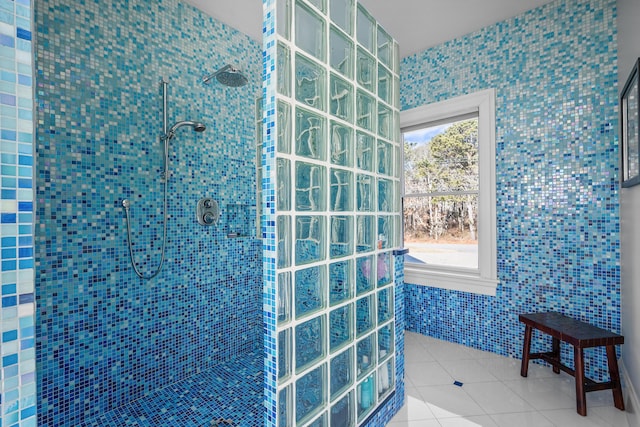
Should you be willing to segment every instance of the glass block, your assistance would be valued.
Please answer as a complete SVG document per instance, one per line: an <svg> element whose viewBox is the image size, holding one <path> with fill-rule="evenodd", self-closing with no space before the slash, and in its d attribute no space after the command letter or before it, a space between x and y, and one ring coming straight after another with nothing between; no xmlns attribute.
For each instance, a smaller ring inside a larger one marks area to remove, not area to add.
<svg viewBox="0 0 640 427"><path fill-rule="evenodd" d="M325 102L326 74L324 68L315 62L297 53L295 59L295 96L298 101L306 105L317 109L323 111L325 110Z"/></svg>
<svg viewBox="0 0 640 427"><path fill-rule="evenodd" d="M349 35L353 35L353 27L354 5L353 0L330 0L330 17L332 21Z"/></svg>
<svg viewBox="0 0 640 427"><path fill-rule="evenodd" d="M399 46L397 42L397 41L394 40L393 45L393 71L397 74L399 74L400 54Z"/></svg>
<svg viewBox="0 0 640 427"><path fill-rule="evenodd" d="M349 216L331 216L330 223L330 232L331 239L330 244L331 258L338 258L347 256L353 253L353 217Z"/></svg>
<svg viewBox="0 0 640 427"><path fill-rule="evenodd" d="M325 259L325 234L324 217L320 216L297 216L296 223L295 259L296 265L300 265L323 260Z"/></svg>
<svg viewBox="0 0 640 427"><path fill-rule="evenodd" d="M290 160L283 158L277 158L276 162L277 164L277 189L276 196L277 204L276 204L278 211L287 211L291 210L291 171Z"/></svg>
<svg viewBox="0 0 640 427"><path fill-rule="evenodd" d="M374 99L363 91L358 88L356 99L356 124L361 128L374 132L374 114L373 110L375 107L375 103Z"/></svg>
<svg viewBox="0 0 640 427"><path fill-rule="evenodd" d="M292 119L291 114L291 106L284 101L278 100L277 104L278 114L277 124L278 128L277 137L277 146L278 152L283 153L290 154L291 152Z"/></svg>
<svg viewBox="0 0 640 427"><path fill-rule="evenodd" d="M352 278L351 272L353 268L353 260L347 260L330 264L329 269L329 293L330 305L335 305L351 298L353 293Z"/></svg>
<svg viewBox="0 0 640 427"><path fill-rule="evenodd" d="M399 124L400 124L400 115L399 111L396 110L394 113L394 124L395 122L394 128L395 134L395 138L393 138L393 141L399 144L402 142L402 135Z"/></svg>
<svg viewBox="0 0 640 427"><path fill-rule="evenodd" d="M401 245L403 232L402 225L403 227L403 218L400 216L395 216L394 219L394 231L392 234L392 240L391 247L398 247ZM399 187L399 182L398 185Z"/></svg>
<svg viewBox="0 0 640 427"><path fill-rule="evenodd" d="M346 170L330 168L330 210L341 212L353 210L353 186L354 188L352 172Z"/></svg>
<svg viewBox="0 0 640 427"><path fill-rule="evenodd" d="M358 380L362 378L376 366L376 355L375 334L371 334L357 343L356 348L356 358L357 378Z"/></svg>
<svg viewBox="0 0 640 427"><path fill-rule="evenodd" d="M356 66L356 79L359 84L371 92L375 93L377 80L376 79L376 60L362 48L358 47L357 49Z"/></svg>
<svg viewBox="0 0 640 427"><path fill-rule="evenodd" d="M392 258L390 253L379 253L377 260L377 284L379 288L392 282Z"/></svg>
<svg viewBox="0 0 640 427"><path fill-rule="evenodd" d="M394 323L392 322L378 330L378 359L382 361L391 356L394 350L395 345L394 340Z"/></svg>
<svg viewBox="0 0 640 427"><path fill-rule="evenodd" d="M322 359L326 354L324 346L325 338L325 316L323 315L307 321L295 327L296 340L295 351L296 373L299 373L316 362Z"/></svg>
<svg viewBox="0 0 640 427"><path fill-rule="evenodd" d="M352 347L332 358L330 362L330 391L331 401L344 391L352 384L354 379L353 368L354 351Z"/></svg>
<svg viewBox="0 0 640 427"><path fill-rule="evenodd" d="M284 380L290 376L292 371L291 366L292 342L291 344L292 337L291 330L290 328L279 332L278 337L278 380Z"/></svg>
<svg viewBox="0 0 640 427"><path fill-rule="evenodd" d="M326 277L326 267L322 265L299 270L295 272L295 307L296 319L299 319L315 312L325 307L325 299L327 282Z"/></svg>
<svg viewBox="0 0 640 427"><path fill-rule="evenodd" d="M374 209L373 198L373 182L374 180L372 176L361 174L356 174L356 194L357 192L356 204L357 210L363 212L371 211Z"/></svg>
<svg viewBox="0 0 640 427"><path fill-rule="evenodd" d="M290 41L291 10L291 0L277 0L276 7L277 15L276 20L277 18L277 33L281 36Z"/></svg>
<svg viewBox="0 0 640 427"><path fill-rule="evenodd" d="M384 141L378 140L377 145L377 172L380 174L391 176L393 175L393 169L394 147L390 144Z"/></svg>
<svg viewBox="0 0 640 427"><path fill-rule="evenodd" d="M378 179L378 192L377 196L378 204L378 211L383 212L392 212L395 206L394 199L394 185L392 181L385 179Z"/></svg>
<svg viewBox="0 0 640 427"><path fill-rule="evenodd" d="M296 108L296 127L295 150L297 155L320 160L325 160L326 156L325 151L325 119L319 115L302 108Z"/></svg>
<svg viewBox="0 0 640 427"><path fill-rule="evenodd" d="M356 285L357 295L360 295L369 291L375 287L375 260L374 256L368 256L364 257L356 258Z"/></svg>
<svg viewBox="0 0 640 427"><path fill-rule="evenodd" d="M293 425L293 414L292 410L293 406L293 400L292 385L289 385L280 391L278 395L278 427L288 427Z"/></svg>
<svg viewBox="0 0 640 427"><path fill-rule="evenodd" d="M375 325L375 304L373 294L365 297L361 298L356 301L356 335L359 337L371 330Z"/></svg>
<svg viewBox="0 0 640 427"><path fill-rule="evenodd" d="M278 324L282 324L288 322L291 318L291 297L292 293L291 272L282 272L278 274L277 306L278 312Z"/></svg>
<svg viewBox="0 0 640 427"><path fill-rule="evenodd" d="M326 199L325 195L326 187L326 170L324 166L302 162L296 162L295 166L296 170L295 181L295 211L322 211L326 210Z"/></svg>
<svg viewBox="0 0 640 427"><path fill-rule="evenodd" d="M330 113L335 116L349 122L353 121L353 86L345 80L332 73L330 83Z"/></svg>
<svg viewBox="0 0 640 427"><path fill-rule="evenodd" d="M393 81L392 76L386 68L380 64L378 66L378 73L377 77L378 87L378 97L388 104L393 106L393 93L392 89L393 85Z"/></svg>
<svg viewBox="0 0 640 427"><path fill-rule="evenodd" d="M393 41L383 28L379 24L377 27L377 56L380 61L389 68L393 68L393 62L394 58L393 51Z"/></svg>
<svg viewBox="0 0 640 427"><path fill-rule="evenodd" d="M328 419L327 413L325 412L320 416L314 420L314 421L307 425L307 427L327 427Z"/></svg>
<svg viewBox="0 0 640 427"><path fill-rule="evenodd" d="M378 249L387 249L393 247L394 218L391 216L378 216L377 245Z"/></svg>
<svg viewBox="0 0 640 427"><path fill-rule="evenodd" d="M392 111L381 103L378 103L378 136L388 139L392 139L394 135L393 120L393 115Z"/></svg>
<svg viewBox="0 0 640 427"><path fill-rule="evenodd" d="M337 122L331 121L331 122L330 159L333 164L349 167L353 166L353 132L352 128L343 125Z"/></svg>
<svg viewBox="0 0 640 427"><path fill-rule="evenodd" d="M323 13L326 13L326 4L325 0L307 0L309 3L313 5L317 8Z"/></svg>
<svg viewBox="0 0 640 427"><path fill-rule="evenodd" d="M276 72L277 78L277 92L287 97L291 96L291 57L289 48L285 44L278 42L277 55L277 68Z"/></svg>
<svg viewBox="0 0 640 427"><path fill-rule="evenodd" d="M295 44L302 49L322 62L325 62L325 22L323 18L313 11L300 0L296 0L295 21Z"/></svg>
<svg viewBox="0 0 640 427"><path fill-rule="evenodd" d="M331 426L356 426L354 399L354 392L352 391L346 395L331 407L331 415L330 413Z"/></svg>
<svg viewBox="0 0 640 427"><path fill-rule="evenodd" d="M295 385L296 395L296 420L297 424L302 424L307 421L322 410L326 403L327 399L327 391L325 386L326 382L326 365L323 364L297 380Z"/></svg>
<svg viewBox="0 0 640 427"><path fill-rule="evenodd" d="M278 268L285 268L291 265L291 218L288 216L277 216L277 235L278 247L277 262Z"/></svg>
<svg viewBox="0 0 640 427"><path fill-rule="evenodd" d="M353 339L353 323L352 319L353 313L353 304L350 304L331 311L329 315L329 328L330 352L333 352L350 343Z"/></svg>
<svg viewBox="0 0 640 427"><path fill-rule="evenodd" d="M375 407L377 394L376 391L376 374L374 372L358 385L357 389L358 401L358 420L360 421Z"/></svg>
<svg viewBox="0 0 640 427"><path fill-rule="evenodd" d="M330 52L330 63L331 67L349 79L353 79L354 57L355 53L353 43L350 39L346 37L338 30L333 26L331 25L329 42Z"/></svg>
<svg viewBox="0 0 640 427"><path fill-rule="evenodd" d="M387 287L378 291L378 304L377 308L378 320L378 324L381 324L389 320L393 317L393 308L394 304L393 291L393 287Z"/></svg>
<svg viewBox="0 0 640 427"><path fill-rule="evenodd" d="M374 41L376 27L376 23L372 16L368 13L364 7L358 4L356 29L357 29L357 41L372 53L375 53L375 39Z"/></svg>
<svg viewBox="0 0 640 427"><path fill-rule="evenodd" d="M395 381L395 375L393 359L390 359L379 367L377 374L378 382L378 396L380 400L393 388Z"/></svg>
<svg viewBox="0 0 640 427"><path fill-rule="evenodd" d="M375 229L375 217L371 216L357 216L356 233L356 251L359 253L373 251L375 248L375 236L376 238Z"/></svg>
<svg viewBox="0 0 640 427"><path fill-rule="evenodd" d="M398 162L397 166L394 171L394 176L399 179L404 170L399 164L401 157L401 155L400 146L396 146L394 149L395 153L395 159L399 159L396 161ZM400 194L402 193L398 193L396 194Z"/></svg>
<svg viewBox="0 0 640 427"><path fill-rule="evenodd" d="M368 171L373 171L373 163L374 145L375 141L372 136L363 132L357 132L356 143L356 166L361 169Z"/></svg>

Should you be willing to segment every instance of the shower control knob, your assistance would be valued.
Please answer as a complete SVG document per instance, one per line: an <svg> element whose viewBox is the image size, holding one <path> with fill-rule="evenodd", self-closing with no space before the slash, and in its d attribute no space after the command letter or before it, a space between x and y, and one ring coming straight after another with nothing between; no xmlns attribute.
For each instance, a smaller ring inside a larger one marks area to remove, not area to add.
<svg viewBox="0 0 640 427"><path fill-rule="evenodd" d="M203 222L208 225L212 224L214 223L216 219L214 214L212 212L208 212L203 215Z"/></svg>
<svg viewBox="0 0 640 427"><path fill-rule="evenodd" d="M218 203L211 198L207 197L199 200L197 204L196 216L197 220L200 225L211 226L217 224L220 214Z"/></svg>

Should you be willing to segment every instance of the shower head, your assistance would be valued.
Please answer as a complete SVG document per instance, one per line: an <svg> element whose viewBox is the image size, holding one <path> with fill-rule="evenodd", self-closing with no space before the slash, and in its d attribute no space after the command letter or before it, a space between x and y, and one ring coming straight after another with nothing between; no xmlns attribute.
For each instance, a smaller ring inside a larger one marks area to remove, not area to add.
<svg viewBox="0 0 640 427"><path fill-rule="evenodd" d="M181 121L176 123L168 130L166 135L166 139L170 139L174 137L177 129L184 126L188 126L192 127L194 131L198 132L202 132L207 128L204 124L200 122L190 121Z"/></svg>
<svg viewBox="0 0 640 427"><path fill-rule="evenodd" d="M209 84L211 80L215 77L219 82L227 86L232 87L238 87L246 85L248 82L247 78L240 70L229 64L228 64L223 67L217 71L204 77L203 78L203 83Z"/></svg>

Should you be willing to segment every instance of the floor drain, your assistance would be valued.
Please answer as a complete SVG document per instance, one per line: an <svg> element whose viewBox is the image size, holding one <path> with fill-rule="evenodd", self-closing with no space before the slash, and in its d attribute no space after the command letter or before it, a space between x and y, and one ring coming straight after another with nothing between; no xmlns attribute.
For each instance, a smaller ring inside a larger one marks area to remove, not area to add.
<svg viewBox="0 0 640 427"><path fill-rule="evenodd" d="M228 426L235 426L235 424L232 420L228 419L218 418L220 419L215 419L211 421L210 425L211 427Z"/></svg>

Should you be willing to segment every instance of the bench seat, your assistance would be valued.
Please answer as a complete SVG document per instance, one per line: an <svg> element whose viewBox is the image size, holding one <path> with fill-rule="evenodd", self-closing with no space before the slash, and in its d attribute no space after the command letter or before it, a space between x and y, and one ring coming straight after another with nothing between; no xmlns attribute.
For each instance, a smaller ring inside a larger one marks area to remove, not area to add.
<svg viewBox="0 0 640 427"><path fill-rule="evenodd" d="M617 409L624 410L624 405L615 350L615 345L624 344L624 337L614 333L571 318L556 312L520 314L519 321L525 324L525 332L521 370L521 377L527 377L529 359L541 359L551 364L553 368L553 372L559 374L561 370L575 377L577 413L586 417L586 392L611 389L613 394L614 404ZM606 346L610 381L598 383L586 377L584 371L584 348ZM550 352L530 353L532 332L534 328L552 337L552 348ZM574 370L561 363L560 348L561 340L574 346Z"/></svg>

